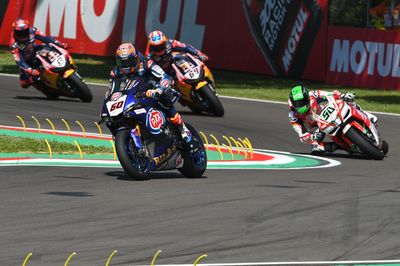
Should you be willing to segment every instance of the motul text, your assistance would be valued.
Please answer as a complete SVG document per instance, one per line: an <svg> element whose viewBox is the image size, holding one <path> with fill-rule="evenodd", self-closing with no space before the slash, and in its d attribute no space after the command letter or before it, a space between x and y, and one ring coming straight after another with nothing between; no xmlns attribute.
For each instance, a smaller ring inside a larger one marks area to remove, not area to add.
<svg viewBox="0 0 400 266"><path fill-rule="evenodd" d="M333 44L330 66L329 70L332 72L337 72L346 73L351 72L358 75L366 73L371 76L377 74L381 77L400 77L400 43L389 43L366 41L358 40L352 41L348 40L334 39Z"/></svg>
<svg viewBox="0 0 400 266"><path fill-rule="evenodd" d="M285 49L284 48L284 53L282 59L282 63L286 72L288 72L290 66L292 62L293 56L296 51L299 41L303 33L309 19L309 12L302 8L300 8L297 18L292 30Z"/></svg>

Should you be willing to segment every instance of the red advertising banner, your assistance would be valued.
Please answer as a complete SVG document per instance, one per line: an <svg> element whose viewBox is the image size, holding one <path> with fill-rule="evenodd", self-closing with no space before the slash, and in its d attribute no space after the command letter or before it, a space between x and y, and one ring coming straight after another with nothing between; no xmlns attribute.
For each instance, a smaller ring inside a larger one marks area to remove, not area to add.
<svg viewBox="0 0 400 266"><path fill-rule="evenodd" d="M384 31L368 29L329 26L328 42L327 49L328 60L327 73L327 82L337 84L360 87L380 88L391 89L395 88L400 90L400 36L399 32L393 31Z"/></svg>
<svg viewBox="0 0 400 266"><path fill-rule="evenodd" d="M221 0L217 1L209 0L72 0L3 0L9 4L5 9L0 32L0 44L7 45L10 39L11 25L15 18L24 17L43 32L71 45L71 53L113 56L117 46L123 42L133 42L140 50L144 51L148 33L154 30L161 30L170 38L189 43L206 53L210 59L209 65L213 68L319 80L326 80L326 59L324 55L326 50L327 14L327 0Z"/></svg>

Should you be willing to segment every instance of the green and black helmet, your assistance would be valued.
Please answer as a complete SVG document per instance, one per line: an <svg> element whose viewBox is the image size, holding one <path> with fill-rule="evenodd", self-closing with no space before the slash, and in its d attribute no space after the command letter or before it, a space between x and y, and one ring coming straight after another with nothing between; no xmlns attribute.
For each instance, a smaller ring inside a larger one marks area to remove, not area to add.
<svg viewBox="0 0 400 266"><path fill-rule="evenodd" d="M307 89L303 86L300 85L293 87L289 95L290 104L295 110L297 112L300 114L304 114L305 113L309 110L310 106L309 93Z"/></svg>

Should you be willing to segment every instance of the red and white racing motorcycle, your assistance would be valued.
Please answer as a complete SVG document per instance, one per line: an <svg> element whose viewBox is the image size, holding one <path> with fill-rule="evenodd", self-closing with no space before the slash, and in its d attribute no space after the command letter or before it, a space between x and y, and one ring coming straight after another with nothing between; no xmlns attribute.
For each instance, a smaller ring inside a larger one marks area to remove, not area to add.
<svg viewBox="0 0 400 266"><path fill-rule="evenodd" d="M376 160L382 160L388 151L388 143L380 137L376 127L368 118L366 114L356 108L355 104L348 103L341 99L336 99L331 96L327 97L327 102L318 113L313 113L313 117L316 121L320 131L325 133L342 149L352 154L361 154Z"/></svg>
<svg viewBox="0 0 400 266"><path fill-rule="evenodd" d="M37 88L50 99L56 99L60 96L63 96L82 99L83 102L91 102L93 97L89 88L77 72L77 67L72 57L67 50L50 43L41 46L36 53L36 58L35 63L38 67L38 69L41 73L40 77L36 78L34 82Z"/></svg>

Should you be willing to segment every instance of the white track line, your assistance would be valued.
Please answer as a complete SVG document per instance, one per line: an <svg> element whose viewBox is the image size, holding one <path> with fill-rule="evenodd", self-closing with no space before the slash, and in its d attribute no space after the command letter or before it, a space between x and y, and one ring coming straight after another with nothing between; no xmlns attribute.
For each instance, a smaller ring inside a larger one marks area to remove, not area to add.
<svg viewBox="0 0 400 266"><path fill-rule="evenodd" d="M274 265L335 265L342 264L340 265L365 264L399 264L400 260L374 260L366 261L360 260L358 261L307 261L285 262L268 262L246 263L221 263L199 264L196 265L200 266L253 266ZM193 266L193 264L157 264L157 266ZM144 264L140 266L145 266Z"/></svg>
<svg viewBox="0 0 400 266"><path fill-rule="evenodd" d="M269 103L276 104L285 105L287 104L286 102L267 100L257 99L245 98L241 97L229 96L219 95L219 97L224 98L237 100L246 101L256 102ZM400 114L393 113L379 112L372 111L373 113L385 115L397 116L400 117ZM86 82L87 84L92 85L106 87L108 87L108 84ZM17 77L19 77L19 75L15 74L0 73L0 76Z"/></svg>

